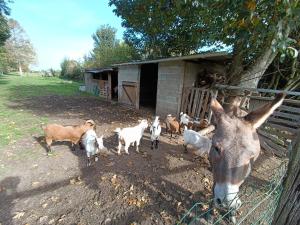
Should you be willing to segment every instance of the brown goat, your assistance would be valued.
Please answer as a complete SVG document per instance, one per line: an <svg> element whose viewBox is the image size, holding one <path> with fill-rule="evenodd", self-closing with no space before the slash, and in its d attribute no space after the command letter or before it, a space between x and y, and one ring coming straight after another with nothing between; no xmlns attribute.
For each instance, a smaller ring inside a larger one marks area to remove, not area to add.
<svg viewBox="0 0 300 225"><path fill-rule="evenodd" d="M168 115L165 120L166 128L166 132L171 134L171 137L169 138L172 138L172 134L174 133L181 134L180 127L180 125L176 117L169 115Z"/></svg>
<svg viewBox="0 0 300 225"><path fill-rule="evenodd" d="M53 141L70 141L72 144L72 150L76 150L74 145L78 144L82 136L87 130L96 128L95 127L95 122L92 120L87 120L84 124L80 125L72 126L64 126L57 124L49 124L44 127L42 127L44 131L45 135L45 139L47 144L48 150L48 152L51 152L51 145Z"/></svg>
<svg viewBox="0 0 300 225"><path fill-rule="evenodd" d="M192 124L192 129L196 131L198 131L208 127L209 125L209 123L207 119L202 119L199 121L194 121Z"/></svg>

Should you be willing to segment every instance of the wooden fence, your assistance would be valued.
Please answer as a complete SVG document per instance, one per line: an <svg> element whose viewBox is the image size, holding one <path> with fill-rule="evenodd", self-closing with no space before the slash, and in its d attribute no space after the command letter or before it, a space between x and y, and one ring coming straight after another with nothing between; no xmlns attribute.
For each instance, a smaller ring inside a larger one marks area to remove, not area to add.
<svg viewBox="0 0 300 225"><path fill-rule="evenodd" d="M283 103L268 119L258 130L261 146L268 151L279 156L283 156L287 155L288 151L295 143L297 133L300 129L300 100L295 100L285 99ZM281 91L276 90L262 89L251 89L251 90L238 87L219 85L216 89L212 90L211 89L191 88L185 88L182 99L181 107L181 111L186 113L192 117L202 119L207 118L210 122L211 118L210 101L211 97L218 97L224 105L224 89L239 89L245 94L242 94L241 108L251 111L265 104L273 99L273 97L262 97L262 94L266 93L273 96ZM300 96L300 92L285 92L291 96Z"/></svg>

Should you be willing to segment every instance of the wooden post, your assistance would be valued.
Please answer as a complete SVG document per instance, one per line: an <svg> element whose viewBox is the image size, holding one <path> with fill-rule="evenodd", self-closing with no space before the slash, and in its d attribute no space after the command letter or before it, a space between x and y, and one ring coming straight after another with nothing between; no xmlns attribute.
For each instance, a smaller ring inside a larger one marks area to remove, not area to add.
<svg viewBox="0 0 300 225"><path fill-rule="evenodd" d="M296 142L290 154L290 159L287 172L287 175L284 181L283 186L284 188L281 196L276 210L274 214L272 225L295 225L300 224L300 132L298 132Z"/></svg>

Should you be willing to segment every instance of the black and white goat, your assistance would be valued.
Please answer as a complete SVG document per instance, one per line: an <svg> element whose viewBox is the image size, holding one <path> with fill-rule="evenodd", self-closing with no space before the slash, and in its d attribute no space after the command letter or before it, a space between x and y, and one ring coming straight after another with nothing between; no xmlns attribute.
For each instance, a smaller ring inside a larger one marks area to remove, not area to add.
<svg viewBox="0 0 300 225"><path fill-rule="evenodd" d="M158 149L159 138L161 133L161 127L159 119L159 116L156 116L153 122L150 127L151 141L151 149L153 149L153 145L155 141L155 149Z"/></svg>

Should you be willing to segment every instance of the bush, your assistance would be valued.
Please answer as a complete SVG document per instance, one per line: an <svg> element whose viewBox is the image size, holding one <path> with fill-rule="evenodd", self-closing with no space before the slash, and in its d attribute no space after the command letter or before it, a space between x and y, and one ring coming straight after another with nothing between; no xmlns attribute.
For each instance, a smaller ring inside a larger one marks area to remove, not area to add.
<svg viewBox="0 0 300 225"><path fill-rule="evenodd" d="M60 76L63 78L75 80L83 80L83 70L80 64L80 63L75 60L64 59L62 63L61 64L61 71Z"/></svg>

